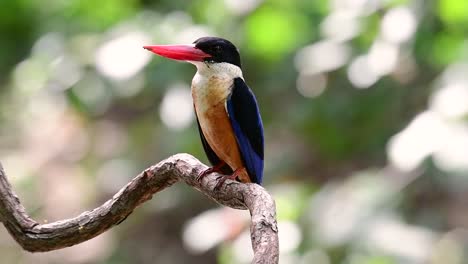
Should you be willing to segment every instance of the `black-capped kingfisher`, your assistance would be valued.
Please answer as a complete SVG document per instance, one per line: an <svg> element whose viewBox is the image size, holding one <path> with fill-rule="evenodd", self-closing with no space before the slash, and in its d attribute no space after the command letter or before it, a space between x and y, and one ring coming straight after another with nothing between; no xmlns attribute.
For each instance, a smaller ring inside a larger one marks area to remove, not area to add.
<svg viewBox="0 0 468 264"><path fill-rule="evenodd" d="M230 175L221 179L215 187L219 188L226 179L238 179L242 182L250 182L261 184L263 176L264 158L264 145L263 126L258 105L255 96L244 80L241 68L240 56L238 50L230 41L215 37L203 37L188 45L156 45L144 46L145 49L164 57L176 60L186 61L193 64L197 67L197 71L192 81L191 92L201 140L208 159L213 166L199 174L198 180L213 172L222 172Z"/></svg>

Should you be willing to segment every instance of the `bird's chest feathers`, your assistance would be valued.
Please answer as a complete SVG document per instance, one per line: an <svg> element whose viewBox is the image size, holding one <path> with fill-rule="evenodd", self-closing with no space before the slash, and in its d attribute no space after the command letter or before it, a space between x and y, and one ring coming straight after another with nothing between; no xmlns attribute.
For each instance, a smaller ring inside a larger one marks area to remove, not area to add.
<svg viewBox="0 0 468 264"><path fill-rule="evenodd" d="M233 83L233 79L224 78L217 76L211 76L207 77L201 76L197 74L194 78L192 84L192 95L194 102L196 108L198 113L202 113L208 111L212 108L217 107L220 103L224 107L225 102L231 91Z"/></svg>
<svg viewBox="0 0 468 264"><path fill-rule="evenodd" d="M234 65L225 63L219 63L208 66L204 64L197 65L198 70L192 81L192 95L197 112L201 114L209 110L214 107L218 107L220 103L224 107L227 98L231 92L233 85L233 80L238 77L242 77L242 73L240 68Z"/></svg>

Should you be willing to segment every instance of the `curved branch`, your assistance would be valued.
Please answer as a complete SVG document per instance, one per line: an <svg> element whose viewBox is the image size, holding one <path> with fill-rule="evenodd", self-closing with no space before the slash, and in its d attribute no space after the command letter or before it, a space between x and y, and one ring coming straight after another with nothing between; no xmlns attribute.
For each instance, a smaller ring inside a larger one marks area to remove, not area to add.
<svg viewBox="0 0 468 264"><path fill-rule="evenodd" d="M49 251L71 246L88 240L104 232L111 227L120 223L140 204L152 198L152 195L166 188L179 181L183 181L187 184L195 188L216 202L236 209L248 209L252 217L251 232L252 246L254 250L254 258L253 263L278 263L278 257L279 247L278 242L275 203L273 199L264 188L256 184L245 184L227 180L222 186L220 191L214 191L219 174L214 173L209 175L200 182L196 180L198 173L207 167L189 154L177 154L147 169L138 175L110 199L100 206L91 211L87 211L74 218L43 224L38 223L29 217L18 198L13 192L0 163L0 220L16 241L27 251L36 252Z"/></svg>

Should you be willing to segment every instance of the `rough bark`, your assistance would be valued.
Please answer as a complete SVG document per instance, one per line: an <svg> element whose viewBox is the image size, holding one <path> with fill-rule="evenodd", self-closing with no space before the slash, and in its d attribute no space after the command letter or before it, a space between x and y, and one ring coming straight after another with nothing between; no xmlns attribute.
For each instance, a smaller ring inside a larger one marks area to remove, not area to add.
<svg viewBox="0 0 468 264"><path fill-rule="evenodd" d="M239 209L249 209L251 216L251 237L254 254L253 263L278 263L279 250L275 203L270 194L263 188L256 184L246 184L228 180L222 185L219 191L214 190L220 175L215 173L205 176L201 182L196 180L198 173L208 168L189 154L177 154L147 169L138 175L110 199L100 206L90 211L86 211L73 218L45 224L41 224L31 219L15 194L12 190L4 171L0 163L0 220L15 240L26 250L32 252L38 252L49 251L71 246L88 240L100 234L123 221L137 206L150 199L156 193L172 185L178 181L182 181L198 190L211 199L223 205Z"/></svg>

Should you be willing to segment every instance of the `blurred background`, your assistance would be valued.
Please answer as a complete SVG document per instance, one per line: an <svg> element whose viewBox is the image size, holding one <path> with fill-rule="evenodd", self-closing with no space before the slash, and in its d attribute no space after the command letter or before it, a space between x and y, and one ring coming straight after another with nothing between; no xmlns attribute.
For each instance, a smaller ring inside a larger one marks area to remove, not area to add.
<svg viewBox="0 0 468 264"><path fill-rule="evenodd" d="M238 0L100 0L3 0L0 13L0 158L12 184L28 211L39 222L49 222L72 217L101 204L146 167L176 153L187 152L206 162L194 120L189 86L196 69L191 65L160 58L141 48L147 44L191 43L200 36L221 36L234 42L240 48L245 79L257 95L263 116L266 134L265 187L276 197L281 249L280 263L319 264L385 264L402 263L459 264L468 262L468 0L330 0L326 1ZM0 263L98 263L115 264L138 263L249 263L252 256L248 212L221 207L184 184L177 184L138 208L127 220L91 241L69 248L52 252L31 254L23 251L1 226L0 231Z"/></svg>

